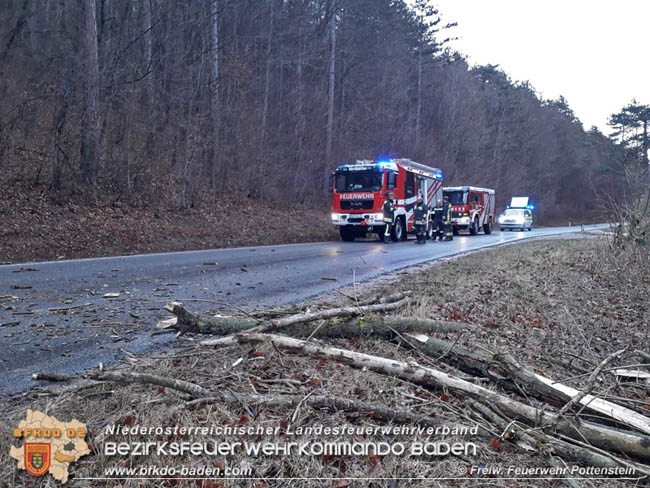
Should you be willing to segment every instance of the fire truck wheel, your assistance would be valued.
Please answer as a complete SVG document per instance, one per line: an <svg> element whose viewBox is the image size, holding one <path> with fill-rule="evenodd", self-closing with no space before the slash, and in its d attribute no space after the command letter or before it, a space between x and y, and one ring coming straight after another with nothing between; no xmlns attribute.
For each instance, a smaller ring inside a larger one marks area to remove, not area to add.
<svg viewBox="0 0 650 488"><path fill-rule="evenodd" d="M340 228L340 236L342 240L348 242L353 241L355 240L355 236L354 229L351 228L347 226L343 226L341 227Z"/></svg>
<svg viewBox="0 0 650 488"><path fill-rule="evenodd" d="M491 234L492 230L492 222L490 219L483 227L484 233L487 235Z"/></svg>
<svg viewBox="0 0 650 488"><path fill-rule="evenodd" d="M402 218L397 218L393 227L391 231L391 237L394 242L398 242L404 239L405 234L404 229L404 224Z"/></svg>
<svg viewBox="0 0 650 488"><path fill-rule="evenodd" d="M479 228L479 223L478 218L475 218L472 223L470 227L469 226L469 231L470 235L474 235L478 234Z"/></svg>

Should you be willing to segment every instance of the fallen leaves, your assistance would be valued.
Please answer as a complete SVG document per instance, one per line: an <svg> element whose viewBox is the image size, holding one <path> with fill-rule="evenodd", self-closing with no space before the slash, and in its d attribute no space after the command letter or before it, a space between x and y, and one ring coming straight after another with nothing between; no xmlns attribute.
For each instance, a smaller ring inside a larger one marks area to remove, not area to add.
<svg viewBox="0 0 650 488"><path fill-rule="evenodd" d="M498 439L494 438L492 440L491 438L489 445L492 450L499 453L503 451L503 447L501 443Z"/></svg>
<svg viewBox="0 0 650 488"><path fill-rule="evenodd" d="M202 199L201 208L182 210L172 201L160 201L159 206L135 207L115 202L113 192L102 197L101 192L92 203L84 204L74 197L67 199L60 195L56 202L39 188L31 185L8 185L0 196L4 227L12 231L0 233L0 262L4 263L67 259L202 249L267 244L282 244L336 239L336 233L329 220L329 211L321 205L293 207L261 201L247 201L250 211L243 225L240 218L242 205L235 196L223 194L211 200ZM202 265L215 267L218 263L207 258Z"/></svg>

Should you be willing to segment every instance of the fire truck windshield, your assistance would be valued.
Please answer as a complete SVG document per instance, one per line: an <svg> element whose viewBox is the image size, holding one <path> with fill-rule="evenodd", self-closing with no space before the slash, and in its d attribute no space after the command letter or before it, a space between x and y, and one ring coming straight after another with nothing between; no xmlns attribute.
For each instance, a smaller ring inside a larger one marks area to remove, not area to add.
<svg viewBox="0 0 650 488"><path fill-rule="evenodd" d="M380 191L382 188L382 178L383 174L381 171L373 170L365 170L361 171L341 171L336 173L335 187L337 193L369 191Z"/></svg>
<svg viewBox="0 0 650 488"><path fill-rule="evenodd" d="M449 190L444 192L444 196L447 196L451 205L463 205L467 204L467 192L462 190Z"/></svg>

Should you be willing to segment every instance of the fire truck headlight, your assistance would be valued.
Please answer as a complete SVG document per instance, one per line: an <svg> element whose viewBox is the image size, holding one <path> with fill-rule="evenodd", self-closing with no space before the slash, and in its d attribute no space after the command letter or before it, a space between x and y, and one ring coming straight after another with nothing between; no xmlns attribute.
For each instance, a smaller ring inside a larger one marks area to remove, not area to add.
<svg viewBox="0 0 650 488"><path fill-rule="evenodd" d="M331 217L332 222L338 222L340 217L338 213L333 213L332 212Z"/></svg>
<svg viewBox="0 0 650 488"><path fill-rule="evenodd" d="M383 213L375 213L377 214L372 214L371 217L373 219L376 221L383 221Z"/></svg>

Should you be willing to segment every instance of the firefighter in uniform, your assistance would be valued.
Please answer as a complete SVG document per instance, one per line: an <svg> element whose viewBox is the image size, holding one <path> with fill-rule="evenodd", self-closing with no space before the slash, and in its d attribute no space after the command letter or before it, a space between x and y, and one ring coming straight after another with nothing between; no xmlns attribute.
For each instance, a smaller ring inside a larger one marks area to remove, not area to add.
<svg viewBox="0 0 650 488"><path fill-rule="evenodd" d="M444 229L443 218L443 209L442 200L438 199L432 213L433 236L433 240L442 240L443 236Z"/></svg>
<svg viewBox="0 0 650 488"><path fill-rule="evenodd" d="M416 203L413 209L414 215L414 226L417 239L416 244L426 244L426 225L427 221L428 207L423 201L423 197L420 193L417 198Z"/></svg>
<svg viewBox="0 0 650 488"><path fill-rule="evenodd" d="M442 199L444 200L443 205L442 212L444 229L445 241L453 241L453 231L451 222L452 220L452 209L447 196Z"/></svg>
<svg viewBox="0 0 650 488"><path fill-rule="evenodd" d="M382 207L383 213L383 220L385 224L384 242L386 243L390 242L391 236L391 231L394 223L394 219L395 209L393 202L393 193L387 192L383 195L386 197Z"/></svg>

